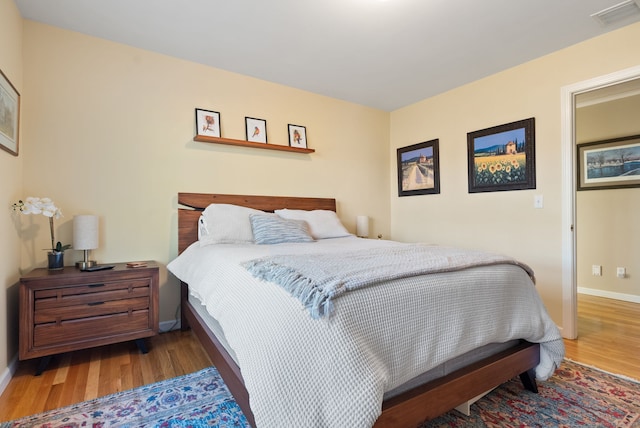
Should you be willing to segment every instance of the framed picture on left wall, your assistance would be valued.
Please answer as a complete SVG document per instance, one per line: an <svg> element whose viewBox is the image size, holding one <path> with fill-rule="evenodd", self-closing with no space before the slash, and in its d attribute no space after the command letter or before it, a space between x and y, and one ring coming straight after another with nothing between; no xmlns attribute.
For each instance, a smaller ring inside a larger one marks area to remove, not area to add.
<svg viewBox="0 0 640 428"><path fill-rule="evenodd" d="M218 112L195 108L196 118L196 123L197 135L209 136L214 137L221 137L220 118L220 113Z"/></svg>
<svg viewBox="0 0 640 428"><path fill-rule="evenodd" d="M18 157L19 135L20 96L16 89L11 83L4 73L0 69L0 148Z"/></svg>

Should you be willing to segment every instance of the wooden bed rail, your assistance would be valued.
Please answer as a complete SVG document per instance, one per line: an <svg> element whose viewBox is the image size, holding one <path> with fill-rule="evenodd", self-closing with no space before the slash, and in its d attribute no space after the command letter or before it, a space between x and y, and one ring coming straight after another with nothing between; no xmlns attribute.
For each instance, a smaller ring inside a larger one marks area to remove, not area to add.
<svg viewBox="0 0 640 428"><path fill-rule="evenodd" d="M457 406L519 375L523 384L537 392L533 370L524 368L537 366L539 362L539 344L534 344L523 341L516 346L460 369L448 375L413 389L384 402L382 415L378 419L374 427L416 427L423 422L437 417Z"/></svg>

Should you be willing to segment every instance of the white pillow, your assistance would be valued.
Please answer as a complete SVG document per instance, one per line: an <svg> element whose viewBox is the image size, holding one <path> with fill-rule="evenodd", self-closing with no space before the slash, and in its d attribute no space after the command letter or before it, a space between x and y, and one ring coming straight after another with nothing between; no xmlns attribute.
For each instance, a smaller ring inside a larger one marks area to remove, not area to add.
<svg viewBox="0 0 640 428"><path fill-rule="evenodd" d="M201 246L213 244L250 244L254 243L254 239L251 224L249 217L252 214L264 214L263 211L235 205L227 204L210 204L203 212L199 221L199 241Z"/></svg>
<svg viewBox="0 0 640 428"><path fill-rule="evenodd" d="M308 225L305 221L299 220L286 219L274 214L268 214L258 215L250 215L255 244L271 244L288 243L313 242L314 240L310 234Z"/></svg>
<svg viewBox="0 0 640 428"><path fill-rule="evenodd" d="M208 230L206 224L205 217L201 214L198 221L198 241L200 241L208 235Z"/></svg>
<svg viewBox="0 0 640 428"><path fill-rule="evenodd" d="M313 211L300 210L282 209L274 212L281 217L286 219L301 220L306 221L310 227L311 234L314 239L321 239L343 237L351 235L342 224L334 211L328 210L311 210Z"/></svg>

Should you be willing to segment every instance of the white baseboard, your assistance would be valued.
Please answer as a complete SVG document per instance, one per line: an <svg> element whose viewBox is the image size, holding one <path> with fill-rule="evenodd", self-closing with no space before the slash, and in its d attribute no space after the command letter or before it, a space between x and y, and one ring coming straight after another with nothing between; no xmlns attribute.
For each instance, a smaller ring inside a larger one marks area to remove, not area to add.
<svg viewBox="0 0 640 428"><path fill-rule="evenodd" d="M0 377L0 395L2 394L8 385L11 380L17 369L18 361L18 355L16 354L9 363L8 367L5 369Z"/></svg>
<svg viewBox="0 0 640 428"><path fill-rule="evenodd" d="M582 287L577 287L577 291L579 294L583 294L612 299L618 300L635 303L640 303L640 296L628 294L588 288Z"/></svg>

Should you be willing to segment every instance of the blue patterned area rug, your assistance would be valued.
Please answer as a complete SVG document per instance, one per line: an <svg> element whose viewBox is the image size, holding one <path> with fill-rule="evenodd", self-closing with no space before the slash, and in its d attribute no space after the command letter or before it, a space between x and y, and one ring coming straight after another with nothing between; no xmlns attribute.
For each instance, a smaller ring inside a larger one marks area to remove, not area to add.
<svg viewBox="0 0 640 428"><path fill-rule="evenodd" d="M571 362L566 361L549 381L539 383L539 394L524 391L518 377L504 384L471 406L471 417L454 410L422 426L422 428L447 427L640 427L640 383ZM232 397L215 368L211 367L195 373L70 406L0 424L0 428L19 427L65 428L86 427L249 427L246 419Z"/></svg>
<svg viewBox="0 0 640 428"><path fill-rule="evenodd" d="M250 426L215 368L210 367L200 371L183 376L121 392L5 423L0 423L0 428L19 427L62 428L91 427L95 428L112 427L218 427L225 428Z"/></svg>

